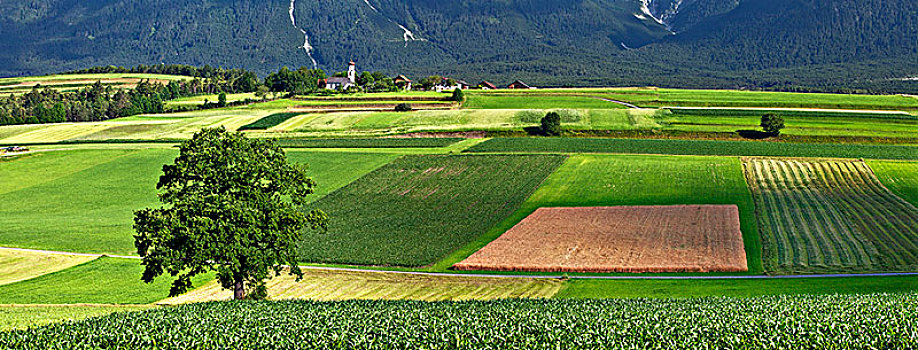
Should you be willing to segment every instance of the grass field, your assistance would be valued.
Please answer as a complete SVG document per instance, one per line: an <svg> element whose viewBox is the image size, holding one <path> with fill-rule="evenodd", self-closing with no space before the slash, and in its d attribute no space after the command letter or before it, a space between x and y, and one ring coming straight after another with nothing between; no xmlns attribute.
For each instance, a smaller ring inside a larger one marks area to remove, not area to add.
<svg viewBox="0 0 918 350"><path fill-rule="evenodd" d="M501 102L508 104L517 101L522 104L527 100L570 98L599 97L631 103L643 107L750 107L773 108L813 108L838 109L918 110L918 99L901 95L860 95L813 93L761 92L754 91L722 90L673 89L649 87L650 88L584 88L562 89L472 91L468 95L469 100L477 95L494 96L502 96Z"/></svg>
<svg viewBox="0 0 918 350"><path fill-rule="evenodd" d="M918 146L839 144L821 144L751 141L674 140L662 139L617 139L595 138L494 138L470 148L467 152L566 153L597 153L703 155L738 156L810 157L859 158L886 159L918 159Z"/></svg>
<svg viewBox="0 0 918 350"><path fill-rule="evenodd" d="M747 263L750 273L762 273L761 252L752 199L744 179L740 160L736 158L653 156L574 155L570 157L558 170L548 177L542 186L512 215L486 234L438 264L435 268L445 268L467 257L541 207L579 207L645 205L719 204L733 204L738 205L747 258Z"/></svg>
<svg viewBox="0 0 918 350"><path fill-rule="evenodd" d="M203 303L126 314L122 313L84 321L0 334L0 347L27 348L66 348L73 344L82 344L88 348L177 349L194 348L221 349L307 348L404 349L694 349L705 346L718 349L768 348L773 349L909 349L918 346L914 330L918 325L918 296L911 294L891 295L872 294L860 296L806 296L743 298L706 298L675 300L522 300L447 302L430 303L405 301L291 302Z"/></svg>
<svg viewBox="0 0 918 350"><path fill-rule="evenodd" d="M300 249L302 261L309 262L372 265L420 266L433 263L482 234L515 210L565 158L558 156L405 156L314 203L314 207L323 209L331 217L328 234L308 233Z"/></svg>
<svg viewBox="0 0 918 350"><path fill-rule="evenodd" d="M79 320L106 315L117 312L125 312L145 310L152 306L136 305L127 306L123 305L0 305L0 332L18 329L27 329L31 327L37 327L53 323Z"/></svg>
<svg viewBox="0 0 918 350"><path fill-rule="evenodd" d="M918 207L918 162L900 162L886 161L868 160L867 163L881 183L891 191L903 199Z"/></svg>
<svg viewBox="0 0 918 350"><path fill-rule="evenodd" d="M139 260L102 257L80 265L27 280L0 286L0 304L148 304L167 297L172 281L167 277L159 278L151 284L146 284L140 280L143 270ZM214 278L212 274L200 276L194 279L194 285L199 286Z"/></svg>
<svg viewBox="0 0 918 350"><path fill-rule="evenodd" d="M555 279L523 279L402 275L382 273L317 270L305 270L303 279L298 282L292 277L286 275L272 279L267 283L269 298L273 300L296 299L327 301L342 300L415 300L430 301L453 300L484 300L518 298L551 298L562 288L562 281ZM232 293L214 281L179 297L164 300L156 304L178 304L231 299Z"/></svg>
<svg viewBox="0 0 918 350"><path fill-rule="evenodd" d="M95 258L80 256L52 255L40 253L9 250L0 249L0 285L17 282L29 279L45 274L65 269L93 260Z"/></svg>
<svg viewBox="0 0 918 350"><path fill-rule="evenodd" d="M132 225L133 211L147 207L158 206L155 187L163 165L172 161L177 154L175 149L137 149L80 150L44 152L1 164L0 169L0 202L16 204L0 206L0 246L95 253L134 254ZM318 153L296 151L288 153L290 160L309 164L309 174L320 184L311 199L315 200L397 157L391 154L334 153L326 152Z"/></svg>
<svg viewBox="0 0 918 350"><path fill-rule="evenodd" d="M765 256L764 262L767 270L774 273L881 271L914 271L918 266L918 209L887 190L879 182L865 163L852 161L814 161L747 159L745 163L747 178L756 200L756 211L761 225Z"/></svg>

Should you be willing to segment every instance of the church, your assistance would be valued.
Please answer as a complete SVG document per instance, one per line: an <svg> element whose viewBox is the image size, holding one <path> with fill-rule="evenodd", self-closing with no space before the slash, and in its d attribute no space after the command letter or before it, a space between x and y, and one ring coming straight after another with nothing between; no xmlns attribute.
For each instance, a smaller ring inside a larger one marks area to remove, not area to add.
<svg viewBox="0 0 918 350"><path fill-rule="evenodd" d="M355 62L351 61L347 72L347 77L334 77L323 79L319 81L319 87L326 89L339 91L343 91L356 86L356 66Z"/></svg>

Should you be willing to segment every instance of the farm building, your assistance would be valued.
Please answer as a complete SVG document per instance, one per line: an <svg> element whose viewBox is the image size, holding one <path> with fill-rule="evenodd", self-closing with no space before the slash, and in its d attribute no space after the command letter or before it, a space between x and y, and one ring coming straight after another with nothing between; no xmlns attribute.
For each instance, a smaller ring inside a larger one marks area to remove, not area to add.
<svg viewBox="0 0 918 350"><path fill-rule="evenodd" d="M487 81L482 81L476 86L479 88L483 90L496 90L497 88L497 86Z"/></svg>
<svg viewBox="0 0 918 350"><path fill-rule="evenodd" d="M517 80L507 86L508 89L534 89L536 88L532 87L525 83L520 80Z"/></svg>
<svg viewBox="0 0 918 350"><path fill-rule="evenodd" d="M403 75L399 75L393 79L393 82L399 89L407 91L411 91L412 87L412 81L405 76Z"/></svg>
<svg viewBox="0 0 918 350"><path fill-rule="evenodd" d="M469 89L470 85L466 82L462 80L457 80L445 77L443 77L439 83L434 86L434 89L438 92L455 90L456 89Z"/></svg>

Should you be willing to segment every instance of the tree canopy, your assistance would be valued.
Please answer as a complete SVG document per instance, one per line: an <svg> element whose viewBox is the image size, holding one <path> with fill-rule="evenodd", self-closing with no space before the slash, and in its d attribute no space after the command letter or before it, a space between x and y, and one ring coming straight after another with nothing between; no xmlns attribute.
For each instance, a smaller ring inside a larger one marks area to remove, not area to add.
<svg viewBox="0 0 918 350"><path fill-rule="evenodd" d="M244 134L219 128L202 130L181 145L180 153L173 164L165 165L157 187L163 207L135 211L135 245L145 267L142 280L148 283L166 273L175 278L169 296L177 296L191 288L191 277L214 271L223 288L234 290L234 299L245 299L249 290L253 299L267 296L263 281L286 270L299 278L303 274L297 266L296 247L307 229L326 230L327 216L319 210L306 213L299 209L317 184L307 176L304 165L289 163L284 152L273 140L248 139Z"/></svg>

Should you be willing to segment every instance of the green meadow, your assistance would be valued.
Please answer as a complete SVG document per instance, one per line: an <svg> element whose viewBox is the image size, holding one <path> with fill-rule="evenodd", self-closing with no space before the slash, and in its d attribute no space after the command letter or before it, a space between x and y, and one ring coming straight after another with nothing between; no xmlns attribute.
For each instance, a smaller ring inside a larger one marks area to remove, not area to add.
<svg viewBox="0 0 918 350"><path fill-rule="evenodd" d="M132 235L133 211L159 205L155 188L163 165L172 161L177 154L177 150L166 148L143 148L139 149L115 149L42 152L0 164L0 177L0 202L17 204L0 206L0 246L93 253L130 254L134 252ZM312 198L317 199L396 158L396 154L320 153L290 151L289 157L293 161L309 164L309 174L320 184Z"/></svg>

